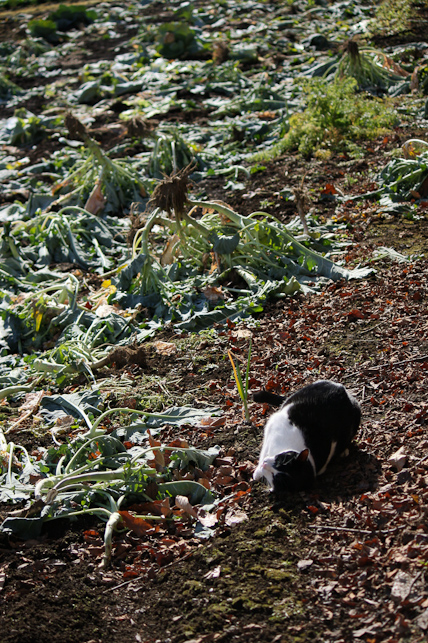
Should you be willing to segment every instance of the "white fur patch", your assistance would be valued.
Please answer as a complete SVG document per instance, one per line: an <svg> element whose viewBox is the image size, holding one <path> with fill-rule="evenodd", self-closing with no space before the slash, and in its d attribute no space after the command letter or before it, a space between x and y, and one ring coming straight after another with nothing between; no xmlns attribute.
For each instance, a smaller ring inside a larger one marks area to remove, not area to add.
<svg viewBox="0 0 428 643"><path fill-rule="evenodd" d="M317 474L320 475L324 473L327 467L327 466L334 455L336 450L337 444L337 442L332 442L330 452L324 465Z"/></svg>
<svg viewBox="0 0 428 643"><path fill-rule="evenodd" d="M276 456L281 453L291 451L297 454L307 448L301 430L290 422L288 411L291 405L288 405L273 414L269 419L265 426L263 443L259 459L259 463L253 474L253 479L257 480L264 476L269 483L271 488L273 487L273 476L275 471L273 467ZM316 472L315 464L311 453L309 453L308 458L313 468L314 472Z"/></svg>

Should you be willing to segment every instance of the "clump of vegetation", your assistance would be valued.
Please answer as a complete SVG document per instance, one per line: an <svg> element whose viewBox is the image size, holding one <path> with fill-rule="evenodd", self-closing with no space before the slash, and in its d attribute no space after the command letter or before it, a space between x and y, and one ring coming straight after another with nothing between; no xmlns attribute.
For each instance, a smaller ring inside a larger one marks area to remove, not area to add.
<svg viewBox="0 0 428 643"><path fill-rule="evenodd" d="M96 12L92 10L88 10L80 6L67 5L61 4L56 11L49 14L49 19L55 22L57 30L64 32L81 25L88 25L94 22L96 16Z"/></svg>
<svg viewBox="0 0 428 643"><path fill-rule="evenodd" d="M10 137L10 143L13 145L28 145L36 143L45 137L47 129L48 129L56 124L56 118L51 119L44 117L40 117L28 111L24 108L19 108L14 112L14 117L10 119L8 129Z"/></svg>
<svg viewBox="0 0 428 643"><path fill-rule="evenodd" d="M163 176L178 172L194 162L194 152L177 130L173 129L166 133L160 133L157 135L154 149L150 159L149 168L149 172L151 176L161 179ZM197 159L196 164L199 164Z"/></svg>
<svg viewBox="0 0 428 643"><path fill-rule="evenodd" d="M52 44L57 44L62 39L56 31L66 32L81 25L87 25L93 23L97 14L93 11L89 11L84 8L77 6L72 6L60 5L56 11L50 13L47 19L37 19L31 20L28 24L28 28L32 36L44 38L48 42Z"/></svg>
<svg viewBox="0 0 428 643"><path fill-rule="evenodd" d="M35 19L28 22L28 29L30 33L33 37L37 37L42 38L48 42L52 44L57 44L60 40L60 39L57 33L57 27L56 23L52 20L48 19Z"/></svg>
<svg viewBox="0 0 428 643"><path fill-rule="evenodd" d="M351 39L346 44L344 48L344 52L337 66L336 77L341 78L351 77L357 81L359 89L376 90L386 91L392 86L401 81L409 77L409 73L403 69L388 56L381 51L366 47L360 49L356 41Z"/></svg>
<svg viewBox="0 0 428 643"><path fill-rule="evenodd" d="M36 5L43 4L49 0L5 0L5 1L1 3L2 8L5 9L12 9L23 6L32 5Z"/></svg>
<svg viewBox="0 0 428 643"><path fill-rule="evenodd" d="M347 141L364 140L373 139L398 124L398 118L393 108L388 106L384 99L376 98L363 93L356 93L357 81L352 78L337 78L333 83L322 79L313 79L305 83L303 87L307 104L305 111L290 116L290 129L275 150L280 153L287 150L298 150L304 157L334 149L347 149Z"/></svg>
<svg viewBox="0 0 428 643"><path fill-rule="evenodd" d="M419 9L428 9L428 0L383 0L376 10L375 18L370 25L370 31L372 35L395 35L410 32L420 23Z"/></svg>
<svg viewBox="0 0 428 643"><path fill-rule="evenodd" d="M156 49L159 54L169 59L174 58L180 58L189 53L195 52L198 48L195 35L195 31L188 24L180 22L162 24L158 32L158 42Z"/></svg>
<svg viewBox="0 0 428 643"><path fill-rule="evenodd" d="M69 112L65 118L65 124L72 138L83 140L88 155L84 161L78 161L64 181L54 186L52 190L53 194L66 191L57 201L56 205L83 205L88 212L96 214L103 210L105 212L112 211L116 214L129 206L134 202L138 202L147 197L146 189L139 175L126 161L112 160L106 155L96 141L91 138L85 126L75 117Z"/></svg>
<svg viewBox="0 0 428 643"><path fill-rule="evenodd" d="M381 186L378 192L379 196L387 195L394 200L414 200L425 199L428 195L428 142L417 139L409 139L402 147L402 157L391 160L382 170L378 179Z"/></svg>
<svg viewBox="0 0 428 643"><path fill-rule="evenodd" d="M21 91L19 87L16 84L9 80L3 70L0 67L0 99L7 99L11 96Z"/></svg>

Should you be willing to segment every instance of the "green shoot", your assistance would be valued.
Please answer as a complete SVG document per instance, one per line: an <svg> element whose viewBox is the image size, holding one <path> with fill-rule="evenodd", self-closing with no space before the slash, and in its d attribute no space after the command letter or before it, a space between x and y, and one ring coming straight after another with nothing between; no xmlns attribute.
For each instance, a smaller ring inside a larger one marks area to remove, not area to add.
<svg viewBox="0 0 428 643"><path fill-rule="evenodd" d="M244 385L240 369L239 364L234 362L231 352L232 351L228 351L228 355L232 365L235 380L239 394L243 404L243 415L245 416L245 420L248 422L250 421L250 417L248 407L248 393L249 371L251 360L251 349L252 345L250 340L247 362L245 377L245 385Z"/></svg>

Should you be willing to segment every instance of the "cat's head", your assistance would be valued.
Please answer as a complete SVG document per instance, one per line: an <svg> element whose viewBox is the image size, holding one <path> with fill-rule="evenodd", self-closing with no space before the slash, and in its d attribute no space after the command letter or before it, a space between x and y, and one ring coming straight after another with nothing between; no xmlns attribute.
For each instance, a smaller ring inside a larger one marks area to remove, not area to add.
<svg viewBox="0 0 428 643"><path fill-rule="evenodd" d="M312 485L315 477L314 470L309 458L309 450L307 449L299 453L291 451L283 452L271 457L265 459L262 465L257 468L253 478L257 479L263 476L269 483L273 492L279 496L286 492L294 492L306 489Z"/></svg>

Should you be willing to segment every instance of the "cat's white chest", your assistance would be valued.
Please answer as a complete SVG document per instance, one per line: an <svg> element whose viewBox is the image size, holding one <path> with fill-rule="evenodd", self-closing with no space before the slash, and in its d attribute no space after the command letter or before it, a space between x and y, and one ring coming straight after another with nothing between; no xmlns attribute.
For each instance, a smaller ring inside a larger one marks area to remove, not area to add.
<svg viewBox="0 0 428 643"><path fill-rule="evenodd" d="M287 406L276 412L270 417L265 427L262 449L260 455L260 460L264 459L282 452L290 451L294 451L298 453L302 451L306 448L305 441L301 430L292 424L290 421L288 412L290 405Z"/></svg>
<svg viewBox="0 0 428 643"><path fill-rule="evenodd" d="M271 488L273 487L273 477L274 473L273 464L276 456L280 453L291 451L298 453L302 452L306 447L305 441L301 430L290 422L288 411L291 405L288 405L273 414L269 419L265 427L264 434L264 438L258 465L253 474L253 479L257 480L264 476L269 483ZM314 467L312 456L309 457Z"/></svg>

